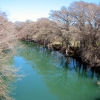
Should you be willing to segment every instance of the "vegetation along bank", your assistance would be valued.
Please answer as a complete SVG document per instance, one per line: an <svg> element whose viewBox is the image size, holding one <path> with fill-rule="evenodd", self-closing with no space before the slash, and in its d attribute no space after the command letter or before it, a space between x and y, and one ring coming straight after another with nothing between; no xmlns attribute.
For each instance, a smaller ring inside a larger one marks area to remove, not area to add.
<svg viewBox="0 0 100 100"><path fill-rule="evenodd" d="M68 7L63 6L60 10L51 10L49 14L50 14L49 18L41 18L34 22L30 20L28 20L24 22L20 22L18 21L14 23L8 21L7 16L5 12L0 11L0 62L6 61L7 57L12 56L13 53L14 55L14 47L16 43L18 40L22 40L39 43L53 50L57 50L66 55L64 56L70 57L70 56L80 60L81 61L85 63L92 69L99 73L100 73L100 4L87 3L82 1L78 2L74 2ZM16 71L17 70L12 67L5 67L7 66L3 64L5 63L0 63L0 99L6 100L10 100L9 95L8 97L9 92L8 85L9 81L16 77ZM10 49L12 53L5 54L6 49L7 50ZM5 78L7 78L8 79L5 85ZM5 75L5 71L6 69L6 73Z"/></svg>
<svg viewBox="0 0 100 100"><path fill-rule="evenodd" d="M79 2L75 2L73 3L68 7L63 6L60 10L52 10L51 9L49 18L41 18L37 20L39 21L34 22L30 20L28 20L25 22L16 22L16 29L18 32L20 39L33 42L38 42L36 43L42 44L47 47L55 50L59 50L61 52L65 54L69 57L70 56L74 57L89 65L92 69L100 73L100 4L87 3L82 1Z"/></svg>

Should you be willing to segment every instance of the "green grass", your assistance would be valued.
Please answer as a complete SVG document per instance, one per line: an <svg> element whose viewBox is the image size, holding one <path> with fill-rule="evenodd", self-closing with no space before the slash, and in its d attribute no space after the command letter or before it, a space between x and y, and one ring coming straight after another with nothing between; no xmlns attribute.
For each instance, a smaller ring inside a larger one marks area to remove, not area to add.
<svg viewBox="0 0 100 100"><path fill-rule="evenodd" d="M80 47L80 41L70 41L71 46L74 47Z"/></svg>
<svg viewBox="0 0 100 100"><path fill-rule="evenodd" d="M100 42L95 43L98 45L96 46L100 46Z"/></svg>

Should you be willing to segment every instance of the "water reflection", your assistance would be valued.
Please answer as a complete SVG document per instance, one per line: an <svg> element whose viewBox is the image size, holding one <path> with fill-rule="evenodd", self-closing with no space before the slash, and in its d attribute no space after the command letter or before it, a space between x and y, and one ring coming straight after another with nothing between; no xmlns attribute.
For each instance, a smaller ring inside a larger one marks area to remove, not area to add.
<svg viewBox="0 0 100 100"><path fill-rule="evenodd" d="M32 66L33 70L33 71L37 72L37 74L42 76L42 79L45 84L48 88L52 94L58 97L58 100L93 100L99 96L100 94L100 90L96 84L96 82L98 78L96 73L92 73L92 72L87 66L82 64L78 62L74 59L70 58L65 58L61 53L54 51L51 52L51 51L47 49L42 47L35 44L28 44L28 45L20 50L19 51L17 55L18 56L23 57L27 62L27 64Z"/></svg>

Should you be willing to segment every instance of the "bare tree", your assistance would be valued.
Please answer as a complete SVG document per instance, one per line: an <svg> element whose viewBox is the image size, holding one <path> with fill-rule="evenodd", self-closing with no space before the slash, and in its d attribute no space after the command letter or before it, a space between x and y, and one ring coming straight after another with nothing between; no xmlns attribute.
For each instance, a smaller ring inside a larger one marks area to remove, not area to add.
<svg viewBox="0 0 100 100"><path fill-rule="evenodd" d="M59 28L60 28L61 32L61 35L63 39L63 42L66 42L66 47L68 47L71 35L72 31L71 33L71 24L73 23L71 17L70 18L70 13L66 7L64 6L59 10L55 10L55 12L53 9L50 13L50 18L57 23Z"/></svg>
<svg viewBox="0 0 100 100"><path fill-rule="evenodd" d="M57 22L59 25L60 23L59 27L66 30L67 31L69 31L70 20L71 22L69 12L65 6L64 6L60 9L62 10L52 10L50 13L50 18ZM62 26L61 25L60 27L61 23L63 23Z"/></svg>
<svg viewBox="0 0 100 100"><path fill-rule="evenodd" d="M92 45L94 47L96 46L97 36L96 36L99 30L100 24L100 20L99 22L100 18L100 7L98 5L90 3L86 3L82 1L80 2L75 2L70 5L69 10L71 14L72 19L73 17L74 22L74 26L75 26L79 29L80 33L80 41L81 47L85 47L89 45Z"/></svg>
<svg viewBox="0 0 100 100"><path fill-rule="evenodd" d="M5 63L9 56L10 59L14 53L13 51L15 50L13 50L14 44L11 42L14 40L16 40L15 29L14 24L8 21L7 18L6 12L4 12L0 11L0 100L12 100L11 96L10 98L9 95L10 92L8 87L9 87L8 85L10 81L14 81L12 80L16 77L16 73L17 69L11 66L9 66L5 65ZM11 49L11 53L10 51L8 54L4 52L8 49ZM4 80L5 79L7 80Z"/></svg>

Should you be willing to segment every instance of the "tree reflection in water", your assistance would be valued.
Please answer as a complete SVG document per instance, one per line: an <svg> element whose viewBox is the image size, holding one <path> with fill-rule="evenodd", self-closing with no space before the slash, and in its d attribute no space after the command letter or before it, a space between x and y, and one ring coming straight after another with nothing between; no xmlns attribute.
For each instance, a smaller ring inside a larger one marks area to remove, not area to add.
<svg viewBox="0 0 100 100"><path fill-rule="evenodd" d="M42 75L44 81L47 86L48 86L49 90L59 98L59 100L71 100L71 98L74 98L74 100L77 100L77 96L79 100L86 100L88 96L92 100L94 96L95 99L99 94L98 94L100 91L96 85L96 82L98 78L96 73L92 72L86 65L82 64L74 59L72 58L66 58L60 53L56 51L51 51L46 48L43 48L43 46L39 46L35 44L28 44L27 46L21 49L17 54L23 57L28 61L29 61L33 68L33 70L38 71L36 72L40 75Z"/></svg>

